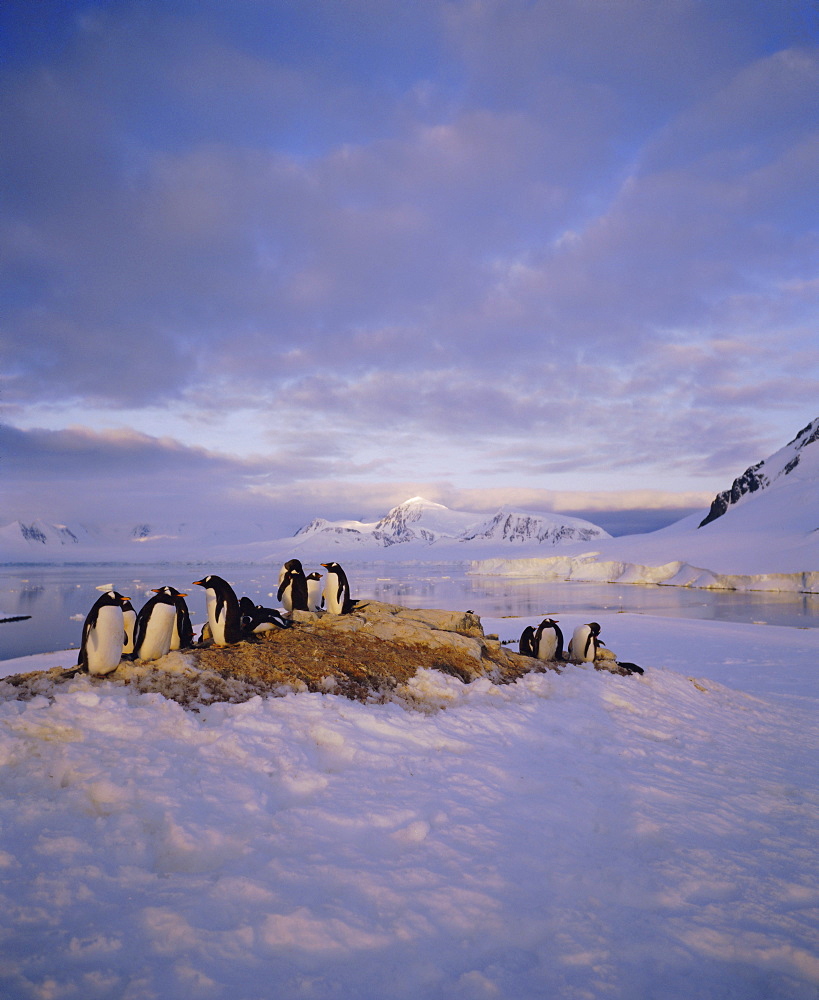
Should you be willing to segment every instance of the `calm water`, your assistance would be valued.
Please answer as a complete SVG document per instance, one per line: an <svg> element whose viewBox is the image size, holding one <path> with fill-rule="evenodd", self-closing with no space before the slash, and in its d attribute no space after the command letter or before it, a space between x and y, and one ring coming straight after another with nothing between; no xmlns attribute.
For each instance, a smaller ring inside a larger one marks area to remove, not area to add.
<svg viewBox="0 0 819 1000"><path fill-rule="evenodd" d="M348 563L347 569L354 597L375 599L404 606L470 610L487 617L553 615L617 610L677 617L809 627L819 626L819 595L718 592L670 587L552 582L530 579L466 576L468 564L412 565ZM151 595L152 588L168 584L190 594L188 602L195 626L205 621L205 591L190 584L210 571L226 578L241 597L244 593L265 606L275 606L278 566L243 565L213 566L157 565L85 566L0 567L0 610L2 616L31 615L28 621L0 624L0 659L79 646L83 619L99 595L96 586L109 584L130 597L137 610Z"/></svg>

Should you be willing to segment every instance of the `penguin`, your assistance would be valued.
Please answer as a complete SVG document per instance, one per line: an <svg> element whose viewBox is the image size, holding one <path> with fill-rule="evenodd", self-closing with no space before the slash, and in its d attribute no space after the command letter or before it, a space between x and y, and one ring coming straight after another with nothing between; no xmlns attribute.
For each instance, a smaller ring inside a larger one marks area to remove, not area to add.
<svg viewBox="0 0 819 1000"><path fill-rule="evenodd" d="M308 591L306 578L303 569L299 560L290 560L282 569L284 574L281 578L277 594L277 598L282 604L287 614L293 611L308 611Z"/></svg>
<svg viewBox="0 0 819 1000"><path fill-rule="evenodd" d="M313 612L321 611L324 604L324 599L321 592L321 574L317 572L312 572L306 576L308 595L308 609Z"/></svg>
<svg viewBox="0 0 819 1000"><path fill-rule="evenodd" d="M598 648L600 644L599 636L601 626L596 621L575 627L569 646L569 659L575 663L592 662L596 659Z"/></svg>
<svg viewBox="0 0 819 1000"><path fill-rule="evenodd" d="M129 657L133 653L134 645L134 635L135 623L137 615L129 598L125 598L122 605L124 624L125 638L122 653L124 657Z"/></svg>
<svg viewBox="0 0 819 1000"><path fill-rule="evenodd" d="M628 674L634 674L643 675L645 672L643 668L636 664L629 662L616 661L618 667L625 671Z"/></svg>
<svg viewBox="0 0 819 1000"><path fill-rule="evenodd" d="M126 637L122 607L128 599L115 591L106 591L96 601L87 615L83 626L82 639L77 662L78 667L93 676L103 676L115 671L120 662Z"/></svg>
<svg viewBox="0 0 819 1000"><path fill-rule="evenodd" d="M278 581L280 586L291 569L304 574L303 566L300 560L296 558L293 558L284 563L280 569Z"/></svg>
<svg viewBox="0 0 819 1000"><path fill-rule="evenodd" d="M144 661L156 660L166 655L170 650L177 619L176 597L180 593L173 587L165 586L160 588L154 588L153 592L156 596L148 600L139 611L136 619L132 659Z"/></svg>
<svg viewBox="0 0 819 1000"><path fill-rule="evenodd" d="M206 594L209 628L213 643L218 646L228 645L241 641L242 635L240 621L239 602L231 586L223 578L211 574L198 581L194 581L194 585L205 587Z"/></svg>
<svg viewBox="0 0 819 1000"><path fill-rule="evenodd" d="M175 591L174 599L176 614L171 636L170 651L192 648L194 642L194 632L185 598L188 594ZM166 589L173 591L174 587Z"/></svg>
<svg viewBox="0 0 819 1000"><path fill-rule="evenodd" d="M519 644L519 650L520 654L534 658L536 658L537 654L535 642L535 629L531 626L527 626L523 631L520 637Z"/></svg>
<svg viewBox="0 0 819 1000"><path fill-rule="evenodd" d="M549 661L560 661L564 660L563 639L563 634L556 621L551 618L545 618L535 630L534 641L535 654L538 659Z"/></svg>
<svg viewBox="0 0 819 1000"><path fill-rule="evenodd" d="M337 562L321 563L327 570L324 592L325 606L329 613L340 615L349 612L351 603L349 583L342 567Z"/></svg>
<svg viewBox="0 0 819 1000"><path fill-rule="evenodd" d="M239 600L240 614L240 623L243 632L247 633L258 634L278 627L282 629L291 627L292 623L285 619L279 611L275 609L266 608L260 605L254 605L250 598L244 596Z"/></svg>

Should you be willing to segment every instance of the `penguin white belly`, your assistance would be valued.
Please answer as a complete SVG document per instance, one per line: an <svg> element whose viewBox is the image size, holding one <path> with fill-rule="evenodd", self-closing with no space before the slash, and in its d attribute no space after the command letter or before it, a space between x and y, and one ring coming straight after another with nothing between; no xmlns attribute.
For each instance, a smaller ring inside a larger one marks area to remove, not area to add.
<svg viewBox="0 0 819 1000"><path fill-rule="evenodd" d="M576 663L589 662L593 662L595 657L595 644L588 625L583 625L576 627L573 633L571 643L571 660Z"/></svg>
<svg viewBox="0 0 819 1000"><path fill-rule="evenodd" d="M293 607L292 589L293 585L291 580L286 586L282 594L282 605L284 609L288 614L292 612Z"/></svg>
<svg viewBox="0 0 819 1000"><path fill-rule="evenodd" d="M344 601L345 594L344 589L339 587L339 577L334 573L328 572L324 593L326 609L329 613L339 615L343 613Z"/></svg>
<svg viewBox="0 0 819 1000"><path fill-rule="evenodd" d="M152 610L145 632L145 636L138 650L139 659L143 661L154 660L166 655L170 649L171 638L176 616L175 607L171 605L159 603Z"/></svg>
<svg viewBox="0 0 819 1000"><path fill-rule="evenodd" d="M171 630L171 636L169 646L169 650L179 650L181 646L181 639L178 628L178 624L176 614L174 614L174 619Z"/></svg>
<svg viewBox="0 0 819 1000"><path fill-rule="evenodd" d="M307 579L308 597L308 607L310 611L319 611L321 607L321 592L322 588L320 580Z"/></svg>
<svg viewBox="0 0 819 1000"><path fill-rule="evenodd" d="M133 652L134 648L134 628L137 614L133 611L124 612L124 628L125 636L124 645L122 651L123 654L129 654Z"/></svg>
<svg viewBox="0 0 819 1000"><path fill-rule="evenodd" d="M207 603L208 619L211 631L211 635L213 643L220 646L228 645L225 637L225 633L227 617L227 603L223 601L217 615L217 606L219 602L215 593L210 588L207 592Z"/></svg>
<svg viewBox="0 0 819 1000"><path fill-rule="evenodd" d="M556 632L552 629L544 629L541 634L537 650L537 656L540 660L551 661L556 659L557 641L557 637Z"/></svg>
<svg viewBox="0 0 819 1000"><path fill-rule="evenodd" d="M89 630L86 639L85 650L88 674L99 676L109 673L116 669L121 659L125 634L123 615L120 608L111 606L100 608L95 626Z"/></svg>

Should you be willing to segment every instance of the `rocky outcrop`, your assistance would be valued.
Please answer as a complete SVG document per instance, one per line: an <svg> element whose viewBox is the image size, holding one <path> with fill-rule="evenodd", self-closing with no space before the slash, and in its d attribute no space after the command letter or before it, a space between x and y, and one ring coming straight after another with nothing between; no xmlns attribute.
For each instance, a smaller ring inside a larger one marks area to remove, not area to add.
<svg viewBox="0 0 819 1000"><path fill-rule="evenodd" d="M23 699L46 694L58 685L69 683L111 683L127 685L141 692L155 692L190 707L218 702L242 702L254 697L309 691L336 694L360 701L412 701L412 681L421 670L437 670L468 683L483 677L495 683L510 683L528 672L559 668L506 649L495 636L485 636L479 617L473 613L424 609L418 610L372 601L357 601L351 614L337 616L324 613L294 612L292 628L268 631L257 638L226 647L201 647L188 651L171 653L160 660L145 664L123 661L116 671L102 679L67 677L63 668L6 678L0 681L0 697Z"/></svg>
<svg viewBox="0 0 819 1000"><path fill-rule="evenodd" d="M358 700L384 700L400 689L421 669L434 669L457 677L467 683L484 676L497 683L511 682L529 671L546 669L547 665L509 650L495 637L484 635L479 617L470 612L406 608L374 601L357 601L351 614L338 616L320 613L294 612L292 629L267 631L260 642L233 647L201 649L193 653L200 668L251 680L260 680L274 690L289 684L292 689L332 692Z"/></svg>

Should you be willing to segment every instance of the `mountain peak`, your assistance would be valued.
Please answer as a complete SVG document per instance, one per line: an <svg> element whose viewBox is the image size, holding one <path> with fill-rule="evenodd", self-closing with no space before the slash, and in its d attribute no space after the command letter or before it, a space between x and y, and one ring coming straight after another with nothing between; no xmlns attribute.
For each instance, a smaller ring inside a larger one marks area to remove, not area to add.
<svg viewBox="0 0 819 1000"><path fill-rule="evenodd" d="M750 495L783 484L788 477L795 478L819 479L819 445L808 452L808 447L819 443L819 417L798 432L795 438L774 454L751 466L735 479L730 488L717 494L706 517L697 526L701 528L721 517L731 508Z"/></svg>

